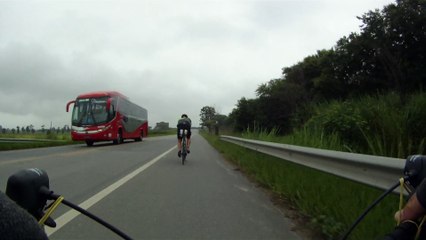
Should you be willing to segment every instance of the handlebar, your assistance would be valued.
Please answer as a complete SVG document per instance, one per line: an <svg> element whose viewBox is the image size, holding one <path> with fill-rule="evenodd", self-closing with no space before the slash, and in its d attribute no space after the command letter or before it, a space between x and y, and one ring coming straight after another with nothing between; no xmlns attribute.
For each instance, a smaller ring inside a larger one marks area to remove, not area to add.
<svg viewBox="0 0 426 240"><path fill-rule="evenodd" d="M46 214L44 211L47 204L47 200L57 200L51 205L56 205L62 203L68 206L94 220L115 233L124 239L128 240L133 239L112 225L84 209L66 200L61 196L56 194L49 189L49 179L46 171L35 168L22 170L9 177L6 190L6 195L36 218L40 225L46 224L47 226L56 227L54 220L49 217L52 212L50 207ZM54 203L58 202L58 204Z"/></svg>
<svg viewBox="0 0 426 240"><path fill-rule="evenodd" d="M411 155L406 159L406 163L404 169L404 177L400 179L400 182L395 184L384 193L365 210L344 234L341 240L347 239L351 232L362 219L367 215L369 211L379 203L385 196L389 194L399 185L404 186L410 195L417 190L417 188L426 178L426 155ZM413 221L407 220L397 226L393 232L385 236L385 240L403 240L422 239L426 239L426 231L423 231L425 227L422 227L425 225L421 224L420 230L417 223ZM402 205L402 191L401 193L401 207ZM417 235L421 235L419 239ZM421 195L424 196L424 193Z"/></svg>

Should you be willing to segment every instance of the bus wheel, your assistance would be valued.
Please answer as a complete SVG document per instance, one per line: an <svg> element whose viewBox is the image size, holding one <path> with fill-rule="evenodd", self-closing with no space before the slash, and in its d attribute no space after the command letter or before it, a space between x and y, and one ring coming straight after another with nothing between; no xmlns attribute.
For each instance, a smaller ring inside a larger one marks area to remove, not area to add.
<svg viewBox="0 0 426 240"><path fill-rule="evenodd" d="M118 133L117 139L113 140L114 145L115 144L119 144L123 143L122 131L120 129Z"/></svg>
<svg viewBox="0 0 426 240"><path fill-rule="evenodd" d="M95 141L87 140L85 141L87 146L93 146L94 142Z"/></svg>
<svg viewBox="0 0 426 240"><path fill-rule="evenodd" d="M141 131L140 136L134 139L136 142L142 141L143 139L143 131Z"/></svg>

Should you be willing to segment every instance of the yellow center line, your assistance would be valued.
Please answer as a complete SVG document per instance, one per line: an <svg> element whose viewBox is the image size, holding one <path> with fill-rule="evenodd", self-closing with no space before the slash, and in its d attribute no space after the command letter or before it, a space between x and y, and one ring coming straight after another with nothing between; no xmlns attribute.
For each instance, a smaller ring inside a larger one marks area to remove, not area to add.
<svg viewBox="0 0 426 240"><path fill-rule="evenodd" d="M80 155L97 150L98 149L85 149L85 150L70 152L64 153L60 153L42 156L26 157L26 158L7 160L3 160L0 162L0 166L11 164L20 163L38 160L43 159L58 157L66 157Z"/></svg>

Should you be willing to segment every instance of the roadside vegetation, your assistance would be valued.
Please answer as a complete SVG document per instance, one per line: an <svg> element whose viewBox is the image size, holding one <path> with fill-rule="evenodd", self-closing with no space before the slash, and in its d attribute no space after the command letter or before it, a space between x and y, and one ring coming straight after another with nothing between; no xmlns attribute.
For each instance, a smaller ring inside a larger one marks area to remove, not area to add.
<svg viewBox="0 0 426 240"><path fill-rule="evenodd" d="M220 140L217 135L226 134L247 138L310 147L348 152L405 159L410 155L426 153L426 94L424 90L426 75L426 37L424 30L426 19L426 0L399 0L380 9L372 10L357 18L361 21L360 31L340 38L332 48L319 50L314 54L291 66L282 68L282 76L260 85L256 90L256 97L252 99L242 98L238 100L230 114L226 116L217 112L213 106L203 106L200 115L201 124L209 134L203 134L225 157L236 164L238 168L282 198L288 200L292 206L308 217L307 222L322 232L327 239L337 239L369 204L380 195L382 191L257 153ZM390 196L377 206L356 229L349 239L379 239L394 228L393 214L398 208L399 200L394 196Z"/></svg>
<svg viewBox="0 0 426 240"><path fill-rule="evenodd" d="M43 140L41 139L48 140L69 141L71 141L71 137L69 132L62 133L48 132L42 132L38 131L40 132L30 133L0 133L0 138L22 139L32 139Z"/></svg>
<svg viewBox="0 0 426 240"><path fill-rule="evenodd" d="M164 136L177 134L176 133L177 130L174 128L170 128L168 129L151 130L150 129L148 136L149 137Z"/></svg>
<svg viewBox="0 0 426 240"><path fill-rule="evenodd" d="M362 97L343 100L324 101L319 103L312 103L306 110L310 116L301 127L295 128L288 134L284 134L277 128L268 128L257 122L240 132L226 125L221 127L221 134L227 134L245 138L324 149L406 159L409 155L418 154L426 154L426 119L426 94L422 92L407 95L403 98L398 94L391 92L386 94L367 95ZM370 204L381 195L383 191L338 177L291 163L222 141L211 130L211 135L206 133L202 135L229 160L250 177L282 199L286 199L290 205L306 217L305 221L308 226L324 235L324 239L338 239ZM395 195L390 195L372 210L351 235L349 239L379 239L392 231L396 224L393 218L394 213L398 210L399 198Z"/></svg>
<svg viewBox="0 0 426 240"><path fill-rule="evenodd" d="M11 139L11 141L0 141L0 151L21 149L32 148L36 148L58 146L72 144L74 143L71 138L69 133L57 133L48 131L48 132L21 133L0 133L0 138L5 139Z"/></svg>
<svg viewBox="0 0 426 240"><path fill-rule="evenodd" d="M275 128L268 130L256 124L242 132L228 132L227 134L245 138L324 149L406 159L409 154L426 154L426 135L424 128L426 116L426 93L418 93L407 96L404 101L395 93L381 95L369 96L343 101L334 101L318 103L311 106L311 116L303 126L286 135L279 134L279 130ZM309 226L325 235L325 239L336 239L344 233L355 220L383 191L338 177L291 163L250 150L222 141L215 135L206 133L202 135L229 160L245 173L265 187L275 193L279 198L288 199L291 205L307 217ZM399 200L397 196L393 195L388 197L371 212L354 231L349 239L374 239L379 238L392 231L395 225L393 215L398 209Z"/></svg>
<svg viewBox="0 0 426 240"><path fill-rule="evenodd" d="M249 128L237 135L242 137L267 141L325 149L405 159L410 154L426 154L426 133L424 125L426 124L426 93L419 93L410 95L403 101L395 92L383 95L369 96L343 101L316 103L311 106L311 116L302 127L293 130L291 134L281 136L275 127L270 130L257 126Z"/></svg>
<svg viewBox="0 0 426 240"><path fill-rule="evenodd" d="M273 192L272 201L286 208L296 209L300 214L291 217L300 227L312 229L315 239L338 239L368 206L383 192L374 188L299 165L254 151L220 140L218 136L205 132L201 133L209 142L213 146L222 153L224 157L235 165L237 169L241 171L261 186ZM398 207L398 196L392 194L374 208L352 233L349 239L378 239L393 230L395 223L393 216Z"/></svg>

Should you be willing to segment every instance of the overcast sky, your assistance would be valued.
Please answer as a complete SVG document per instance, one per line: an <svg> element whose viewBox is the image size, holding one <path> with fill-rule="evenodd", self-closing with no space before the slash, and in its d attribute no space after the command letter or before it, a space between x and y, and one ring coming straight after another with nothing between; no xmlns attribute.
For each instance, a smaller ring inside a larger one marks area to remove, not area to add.
<svg viewBox="0 0 426 240"><path fill-rule="evenodd" d="M219 113L228 115L241 97L254 98L257 87L261 84L280 77L283 67L290 67L318 50L332 48L340 38L359 31L360 21L355 17L372 10L394 2L387 0L206 0L95 1L29 1L0 1L0 125L4 128L33 125L39 129L41 125L59 127L70 124L71 114L64 111L66 103L82 93L104 90L115 90L121 92L134 102L148 109L150 127L161 121L169 122L173 127L182 113L187 113L193 121L193 125L198 125L200 111L203 106L213 106Z"/></svg>

